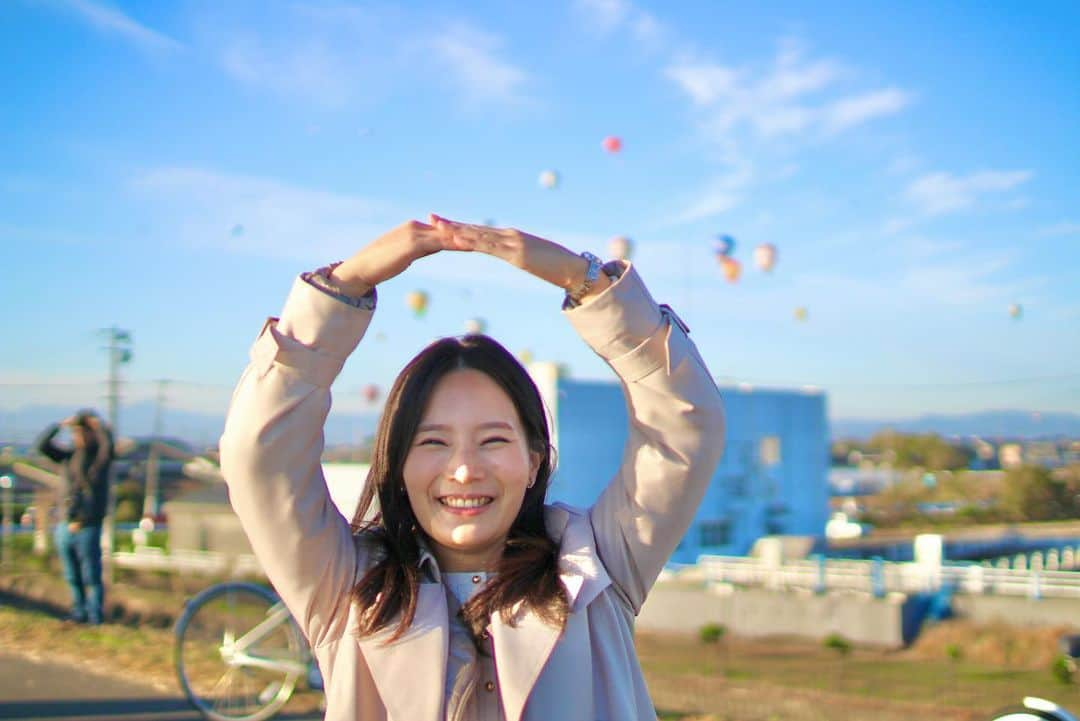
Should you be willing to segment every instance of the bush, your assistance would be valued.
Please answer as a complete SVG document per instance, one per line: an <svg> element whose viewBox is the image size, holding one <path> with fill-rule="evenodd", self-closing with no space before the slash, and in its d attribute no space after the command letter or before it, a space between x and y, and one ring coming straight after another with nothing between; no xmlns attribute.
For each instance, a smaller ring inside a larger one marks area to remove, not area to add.
<svg viewBox="0 0 1080 721"><path fill-rule="evenodd" d="M1051 674L1057 681L1063 684L1068 685L1073 682L1073 670L1067 658L1063 655L1056 658L1052 663L1050 668Z"/></svg>
<svg viewBox="0 0 1080 721"><path fill-rule="evenodd" d="M846 655L852 651L852 643L839 634L833 633L827 636L823 642L824 647L835 650L842 655Z"/></svg>
<svg viewBox="0 0 1080 721"><path fill-rule="evenodd" d="M945 647L945 652L949 659L955 662L962 660L964 656L964 650L958 643L948 643Z"/></svg>
<svg viewBox="0 0 1080 721"><path fill-rule="evenodd" d="M699 638L704 643L718 643L726 633L726 627L720 624L713 623L709 623L702 626L699 630Z"/></svg>
<svg viewBox="0 0 1080 721"><path fill-rule="evenodd" d="M118 502L115 511L115 520L119 523L124 523L137 522L141 517L142 508L141 503L133 499L128 498Z"/></svg>

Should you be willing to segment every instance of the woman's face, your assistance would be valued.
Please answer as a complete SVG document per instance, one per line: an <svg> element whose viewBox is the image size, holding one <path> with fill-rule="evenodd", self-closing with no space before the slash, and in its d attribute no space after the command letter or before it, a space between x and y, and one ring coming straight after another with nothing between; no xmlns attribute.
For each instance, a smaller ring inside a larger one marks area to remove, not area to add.
<svg viewBox="0 0 1080 721"><path fill-rule="evenodd" d="M513 402L506 392L486 374L469 368L450 372L435 385L405 461L403 473L408 498L418 522L433 542L435 555L443 572L490 570L501 555L508 532L522 505L525 491L539 469L540 454L529 451L528 442Z"/></svg>

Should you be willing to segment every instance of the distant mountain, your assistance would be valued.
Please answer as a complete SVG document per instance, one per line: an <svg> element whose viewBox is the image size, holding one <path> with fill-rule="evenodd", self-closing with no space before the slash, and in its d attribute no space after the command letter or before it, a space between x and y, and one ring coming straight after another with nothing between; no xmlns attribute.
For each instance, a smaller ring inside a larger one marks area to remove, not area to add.
<svg viewBox="0 0 1080 721"><path fill-rule="evenodd" d="M928 414L912 419L896 420L874 419L830 419L831 438L867 439L875 433L887 429L908 433L936 433L943 436L977 436L989 439L996 438L1008 438L1027 439L1064 437L1080 439L1080 414L1068 413L1037 413L1015 410L1002 410L960 414Z"/></svg>
<svg viewBox="0 0 1080 721"><path fill-rule="evenodd" d="M971 436L1033 439L1059 437L1080 438L1080 413L1036 413L1011 410L951 415L931 414L905 420L871 419L830 419L831 438L867 439L875 433L888 428L907 433L937 433L943 436ZM0 443L29 443L47 425L68 416L77 409L66 406L43 406L24 406L18 410L0 413ZM188 441L193 447L202 448L216 444L223 429L223 415L205 414L168 408L164 415L163 434ZM374 432L379 416L377 412L351 413L332 412L325 427L327 445L354 444ZM121 433L128 437L148 436L153 432L155 405L151 400L121 407Z"/></svg>
<svg viewBox="0 0 1080 721"><path fill-rule="evenodd" d="M69 416L78 409L67 406L27 406L1 414L4 422L0 427L0 443L29 443L48 425ZM224 426L224 415L206 414L169 408L163 414L163 435L183 439L197 449L216 445ZM375 412L355 414L332 412L325 427L327 445L353 444L374 432L379 416ZM154 429L155 405L153 400L122 406L120 413L120 431L124 437L139 437L152 435ZM107 409L103 406L97 409L104 415Z"/></svg>

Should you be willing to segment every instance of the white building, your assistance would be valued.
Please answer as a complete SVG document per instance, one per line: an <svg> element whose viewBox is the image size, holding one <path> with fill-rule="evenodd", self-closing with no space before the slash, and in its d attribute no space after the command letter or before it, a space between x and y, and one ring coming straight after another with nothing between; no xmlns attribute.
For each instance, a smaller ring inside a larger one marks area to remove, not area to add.
<svg viewBox="0 0 1080 721"><path fill-rule="evenodd" d="M671 560L677 563L694 563L700 553L744 555L759 537L778 534L823 537L829 514L828 467L828 432L825 396L821 391L754 389L741 387L721 387L726 415L727 436L725 453L690 529ZM576 380L560 375L556 365L536 362L529 368L551 412L558 464L548 499L582 507L590 506L618 468L626 439L627 413L621 388L617 382Z"/></svg>

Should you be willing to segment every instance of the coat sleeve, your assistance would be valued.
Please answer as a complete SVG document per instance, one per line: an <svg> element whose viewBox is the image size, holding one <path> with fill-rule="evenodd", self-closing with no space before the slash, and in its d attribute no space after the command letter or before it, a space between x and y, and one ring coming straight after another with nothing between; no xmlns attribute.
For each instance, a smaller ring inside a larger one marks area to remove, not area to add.
<svg viewBox="0 0 1080 721"><path fill-rule="evenodd" d="M330 386L369 325L373 312L344 304L297 278L279 319L269 318L251 349L250 360L233 394L220 443L221 467L232 505L267 576L314 646L341 636L345 630L349 599L361 562L348 522L333 504L322 472L321 457L324 445L324 426L331 404Z"/></svg>
<svg viewBox="0 0 1080 721"><path fill-rule="evenodd" d="M56 463L61 464L68 460L72 455L72 451L63 449L59 447L55 444L54 439L60 430L60 424L52 424L44 430L39 438L34 444L37 451L51 460Z"/></svg>
<svg viewBox="0 0 1080 721"><path fill-rule="evenodd" d="M685 324L666 306L657 306L632 266L626 265L622 276L592 302L565 312L579 334L621 379L629 420L628 437L619 469L589 511L599 556L613 582L637 614L662 568L689 527L723 452L724 416L719 390L690 338Z"/></svg>

